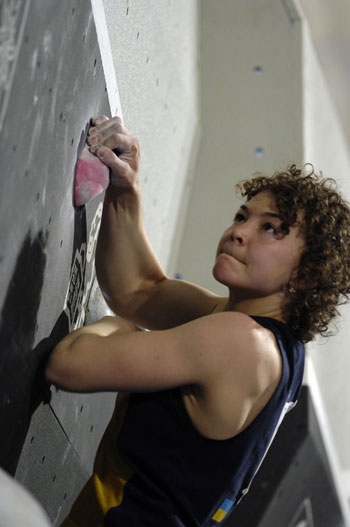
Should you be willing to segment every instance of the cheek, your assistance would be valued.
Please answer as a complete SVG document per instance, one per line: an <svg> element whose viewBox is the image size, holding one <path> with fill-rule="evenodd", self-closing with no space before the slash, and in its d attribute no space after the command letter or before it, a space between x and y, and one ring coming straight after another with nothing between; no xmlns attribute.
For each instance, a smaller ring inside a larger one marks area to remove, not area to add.
<svg viewBox="0 0 350 527"><path fill-rule="evenodd" d="M284 259L282 259L280 267L281 267L281 275L283 275L285 283L286 282L287 283L290 279L294 277L300 263L301 256L298 252L298 254L288 254L287 250L286 249L286 254Z"/></svg>
<svg viewBox="0 0 350 527"><path fill-rule="evenodd" d="M304 248L302 247L296 250L292 251L290 251L289 265L291 269L295 271L299 266L301 261L302 256L304 252ZM288 254L288 252L286 249L286 253Z"/></svg>

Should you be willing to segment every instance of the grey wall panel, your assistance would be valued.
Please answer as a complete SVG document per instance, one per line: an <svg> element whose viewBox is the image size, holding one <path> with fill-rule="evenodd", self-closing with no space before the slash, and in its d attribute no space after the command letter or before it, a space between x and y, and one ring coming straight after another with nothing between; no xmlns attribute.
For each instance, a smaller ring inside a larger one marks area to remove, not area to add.
<svg viewBox="0 0 350 527"><path fill-rule="evenodd" d="M72 203L73 178L76 160L83 146L91 116L109 112L105 83L90 2L85 1L23 0L14 2L6 1L0 5L0 17L2 46L0 86L0 152L1 166L0 189L0 314L0 464L11 473L15 472L29 425L29 430L16 475L35 493L54 521L59 511L69 507L76 489L80 488L90 469L96 446L111 411L115 396L110 394L80 396L53 392L51 405L42 405L41 401L50 397L39 367L52 346L71 329L82 324L94 276L94 253L102 207L102 195L84 207L75 210ZM57 493L58 484L63 491Z"/></svg>
<svg viewBox="0 0 350 527"><path fill-rule="evenodd" d="M33 417L32 426L26 442L23 451L17 470L17 477L45 506L46 510L54 525L59 525L68 512L72 501L80 491L87 478L87 472L81 465L80 460L63 430L58 424L49 407L45 405Z"/></svg>
<svg viewBox="0 0 350 527"><path fill-rule="evenodd" d="M63 392L59 392L52 399L51 406L56 416L68 437L80 460L82 466L87 472L91 473L95 454L99 442L113 411L116 397L115 394L72 394Z"/></svg>

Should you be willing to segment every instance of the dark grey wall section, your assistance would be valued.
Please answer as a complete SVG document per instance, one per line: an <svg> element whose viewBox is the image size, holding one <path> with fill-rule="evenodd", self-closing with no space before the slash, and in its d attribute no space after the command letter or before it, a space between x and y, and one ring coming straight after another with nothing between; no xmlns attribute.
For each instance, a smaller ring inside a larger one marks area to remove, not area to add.
<svg viewBox="0 0 350 527"><path fill-rule="evenodd" d="M227 527L239 525L241 527L272 527L276 526L297 527L302 523L306 527L346 527L333 479L312 399L308 387L303 386L297 406L284 420L274 441L261 467L252 484L250 491L233 512L227 522Z"/></svg>
<svg viewBox="0 0 350 527"><path fill-rule="evenodd" d="M0 85L0 216L0 448L0 465L31 489L47 510L53 522L58 524L90 472L95 450L114 403L114 394L76 395L52 391L52 397L43 380L41 364L53 345L71 329L82 323L94 276L94 252L102 206L102 195L84 207L75 210L72 203L73 178L76 160L83 146L91 116L109 112L105 83L90 2L83 0L24 0L0 2L0 31L2 47Z"/></svg>

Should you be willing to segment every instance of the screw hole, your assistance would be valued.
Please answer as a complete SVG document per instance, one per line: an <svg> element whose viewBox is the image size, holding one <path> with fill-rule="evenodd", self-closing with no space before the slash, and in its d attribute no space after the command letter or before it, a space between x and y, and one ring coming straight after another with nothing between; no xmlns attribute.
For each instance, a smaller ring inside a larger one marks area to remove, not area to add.
<svg viewBox="0 0 350 527"><path fill-rule="evenodd" d="M258 147L255 149L255 153L256 157L263 157L264 153L264 149L262 147Z"/></svg>
<svg viewBox="0 0 350 527"><path fill-rule="evenodd" d="M263 69L262 67L257 65L257 67L256 65L253 69L254 74L259 75L263 73Z"/></svg>

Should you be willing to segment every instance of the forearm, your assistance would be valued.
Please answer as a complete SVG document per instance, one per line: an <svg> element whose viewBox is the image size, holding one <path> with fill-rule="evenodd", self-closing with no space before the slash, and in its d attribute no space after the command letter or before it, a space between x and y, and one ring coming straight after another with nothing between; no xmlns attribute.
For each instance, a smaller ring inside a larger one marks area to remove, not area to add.
<svg viewBox="0 0 350 527"><path fill-rule="evenodd" d="M143 223L140 193L137 182L132 189L121 191L112 186L107 189L103 214L95 258L97 277L102 291L108 303L113 310L122 316L131 316L145 296L156 287L158 283L165 279L165 275L159 262L152 249L146 236Z"/></svg>
<svg viewBox="0 0 350 527"><path fill-rule="evenodd" d="M105 117L93 119L94 126L90 128L88 140L91 152L95 153L110 169L111 183L106 192L104 207L95 260L98 281L103 294L110 308L116 313L142 327L150 329L164 329L176 326L212 312L216 309L218 302L216 295L187 283L169 279L165 274L149 242L144 228L140 193L138 180L140 153L139 142L130 135L118 117L109 120Z"/></svg>

